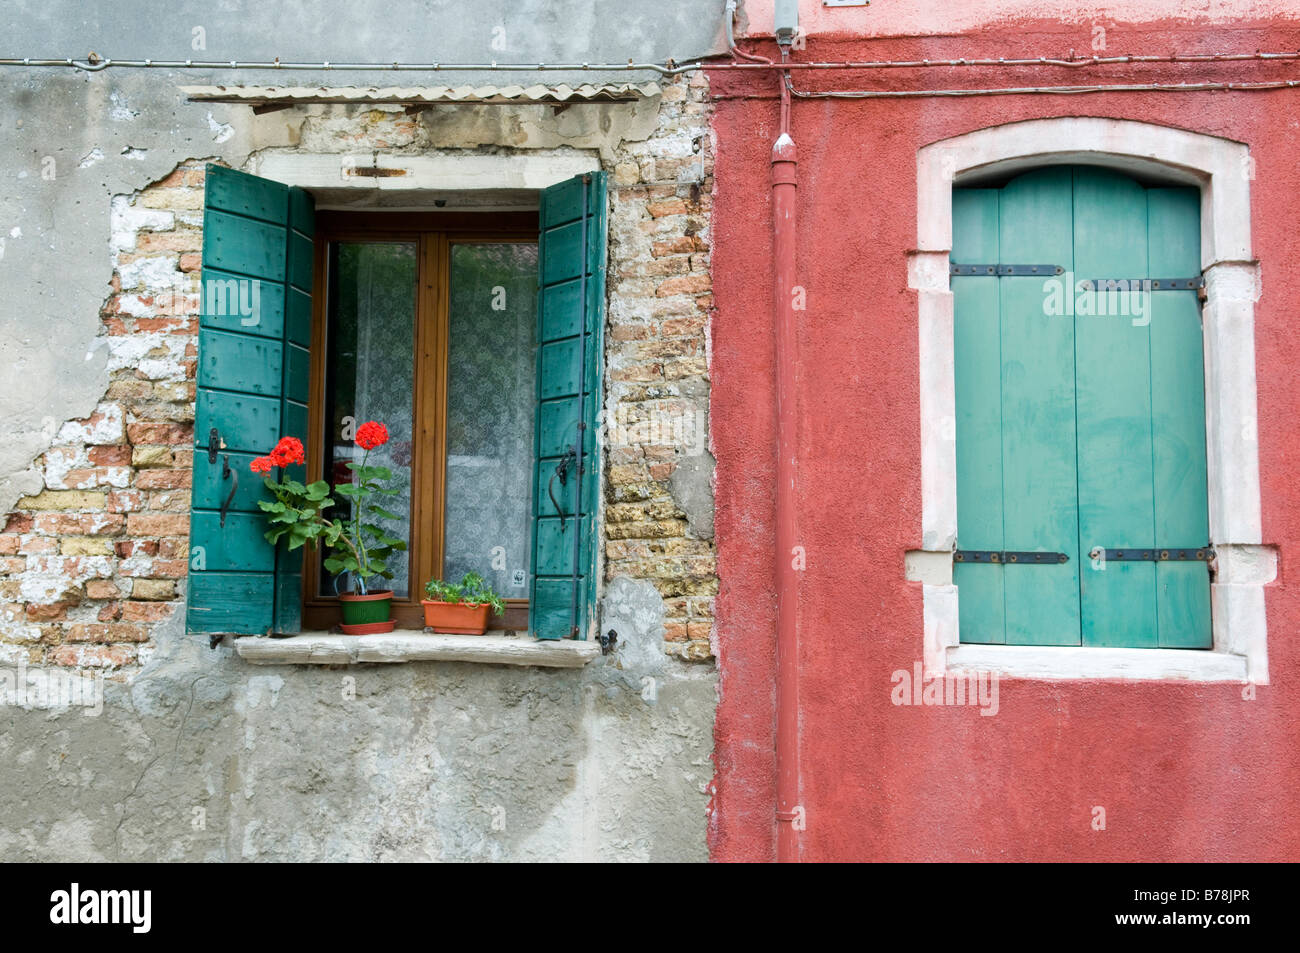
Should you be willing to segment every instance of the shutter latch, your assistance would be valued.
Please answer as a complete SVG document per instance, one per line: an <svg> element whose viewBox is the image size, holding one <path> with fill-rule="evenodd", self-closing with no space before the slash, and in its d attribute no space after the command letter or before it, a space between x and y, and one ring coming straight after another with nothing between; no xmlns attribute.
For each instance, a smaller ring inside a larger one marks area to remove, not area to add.
<svg viewBox="0 0 1300 953"><path fill-rule="evenodd" d="M216 463L219 450L224 448L224 442L220 437L218 429L214 427L210 429L209 440L207 448L208 461L211 465Z"/></svg>
<svg viewBox="0 0 1300 953"><path fill-rule="evenodd" d="M220 510L219 527L224 528L226 517L238 488L238 473L230 467L228 454L222 454L222 480L232 479L232 486L229 493L221 505ZM215 465L220 450L225 448L225 442L221 439L218 429L214 427L210 431L207 452L209 463Z"/></svg>
<svg viewBox="0 0 1300 953"><path fill-rule="evenodd" d="M232 485L229 493L223 502L220 511L220 519L219 524L223 529L227 514L238 488L238 473L230 467L228 454L222 456L222 479L232 479Z"/></svg>
<svg viewBox="0 0 1300 953"><path fill-rule="evenodd" d="M548 494L555 509L560 518L560 526L561 532L565 532L565 515L562 508L553 491L554 480L558 477L563 487L567 485L568 466L577 458L576 447L570 446L555 468L548 484Z"/></svg>

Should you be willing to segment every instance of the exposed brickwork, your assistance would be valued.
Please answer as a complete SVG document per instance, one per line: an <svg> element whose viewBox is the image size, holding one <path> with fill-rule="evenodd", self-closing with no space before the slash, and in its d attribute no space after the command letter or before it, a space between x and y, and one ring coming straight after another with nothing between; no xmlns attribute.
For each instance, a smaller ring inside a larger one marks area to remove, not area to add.
<svg viewBox="0 0 1300 953"><path fill-rule="evenodd" d="M107 348L111 384L90 418L65 422L49 450L36 461L46 489L20 500L0 530L0 660L123 671L148 659L154 626L183 609L183 581L186 574L201 257L204 160L190 160L139 193L113 197L111 215L115 271L96 346ZM607 161L611 187L608 363L605 575L651 580L666 600L666 650L686 659L707 659L717 581L712 539L697 538L669 486L682 456L707 453L703 424L708 402L707 329L711 305L708 237L713 165L705 81L701 76L665 87L656 131L646 141L623 143ZM308 124L306 146L408 148L426 131L404 112L364 110Z"/></svg>
<svg viewBox="0 0 1300 953"><path fill-rule="evenodd" d="M110 295L101 313L103 325L95 345L107 348L111 384L90 418L65 422L51 447L37 462L47 489L19 500L0 533L0 658L43 664L114 670L128 668L148 657L153 626L183 608L178 585L187 572L187 541L198 301L197 278L202 232L203 161L190 161L135 196L115 196L111 205L114 273Z"/></svg>
<svg viewBox="0 0 1300 953"><path fill-rule="evenodd" d="M708 406L707 328L712 304L709 265L709 228L713 183L713 157L706 78L702 75L665 87L656 133L644 142L628 143L616 158L611 179L609 322L607 337L607 434L605 577L623 575L651 581L665 599L667 651L693 661L711 658L710 637L717 580L713 541L695 537L669 483L683 456L708 453L704 427Z"/></svg>

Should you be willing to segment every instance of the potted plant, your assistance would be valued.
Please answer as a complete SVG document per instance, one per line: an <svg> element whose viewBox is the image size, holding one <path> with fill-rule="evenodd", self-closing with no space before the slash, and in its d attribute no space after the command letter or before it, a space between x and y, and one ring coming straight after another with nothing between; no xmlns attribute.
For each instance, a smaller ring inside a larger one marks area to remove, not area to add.
<svg viewBox="0 0 1300 953"><path fill-rule="evenodd" d="M327 519L323 511L334 504L329 484L322 480L306 485L283 476L284 467L305 462L302 443L293 437L283 438L269 455L255 459L249 464L254 473L269 474L273 468L281 471L276 481L266 475L264 483L276 499L259 501L259 505L269 516L271 526L264 536L274 544L286 537L289 550L322 540L330 552L323 566L336 576L348 572L356 585L354 592L339 595L343 631L349 635L392 631L395 624L391 619L392 589L375 588L374 581L392 578L385 562L393 552L406 549L405 541L388 535L382 528L363 521L368 514L393 519L400 518L371 501L376 496L394 495L401 491L382 485L393 476L387 467L369 465L369 453L389 440L384 425L371 421L358 428L355 442L365 451L361 463L350 461L345 465L353 475L353 482L336 485L334 491L353 500L352 512L349 520Z"/></svg>
<svg viewBox="0 0 1300 953"><path fill-rule="evenodd" d="M425 587L426 593L430 598L423 600L426 627L440 633L481 635L485 633L491 617L504 614L505 602L477 572L469 572L456 584L441 580L430 580Z"/></svg>
<svg viewBox="0 0 1300 953"><path fill-rule="evenodd" d="M367 513L390 520L401 519L371 500L378 496L395 496L400 490L383 485L393 477L389 467L369 465L369 456L374 449L387 443L389 435L385 425L370 420L356 429L355 444L364 450L362 462L348 461L345 466L353 473L353 482L336 484L335 492L352 500L352 520L343 524L344 530L331 545L331 552L324 562L324 568L337 576L345 572L350 574L356 587L354 592L339 595L343 632L350 634L392 631L391 611L392 589L373 588L372 580L393 578L385 562L394 552L407 549L405 541L390 535L380 527L364 521Z"/></svg>

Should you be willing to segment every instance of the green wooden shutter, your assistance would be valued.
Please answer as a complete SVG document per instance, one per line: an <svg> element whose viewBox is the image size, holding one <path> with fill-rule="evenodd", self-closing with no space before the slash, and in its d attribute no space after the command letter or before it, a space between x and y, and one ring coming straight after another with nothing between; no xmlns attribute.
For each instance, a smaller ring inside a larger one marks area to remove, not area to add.
<svg viewBox="0 0 1300 953"><path fill-rule="evenodd" d="M1196 290L1159 292L1149 296L1152 310L1150 333L1155 541L1159 544L1184 539L1190 545L1209 542L1202 308ZM1213 647L1209 580L1206 568L1194 562L1155 562L1157 629L1160 647L1207 648ZM1147 190L1149 271L1158 276L1194 276L1200 273L1200 194L1195 188L1153 188Z"/></svg>
<svg viewBox="0 0 1300 953"><path fill-rule="evenodd" d="M266 494L261 478L248 469L251 458L267 453L283 435L307 439L314 217L313 199L302 190L210 164L206 175L201 315L199 336L187 623L190 632L246 634L300 630L302 554L275 548L264 540L265 517L256 504ZM209 451L214 430L218 447L214 460Z"/></svg>
<svg viewBox="0 0 1300 953"><path fill-rule="evenodd" d="M1085 560L1091 547L1134 550L1207 546L1208 532L1202 345L1199 303L1195 289L1145 293L1151 323L1135 325L1130 317L1077 316L1079 487L1080 542ZM1199 193L1194 189L1147 189L1126 176L1100 169L1079 168L1074 171L1075 269L1078 277L1186 278L1200 274ZM1205 564L1111 561L1101 571L1086 567L1082 573L1082 644L1087 645L1209 648L1211 643L1208 571Z"/></svg>
<svg viewBox="0 0 1300 953"><path fill-rule="evenodd" d="M1042 276L954 277L958 478L958 543L965 550L1065 552L1071 557L1067 563L1005 568L990 564L956 564L953 578L959 589L960 630L962 641L1039 645L1079 645L1079 574L1075 483L1074 392L1074 331L1070 319L1044 314ZM1023 176L999 190L956 191L953 261L982 264L1069 264L1071 253L1070 170L1053 167Z"/></svg>
<svg viewBox="0 0 1300 953"><path fill-rule="evenodd" d="M1203 562L1110 562L1095 570L1091 550L1204 547L1208 540L1203 369L1199 304L1194 290L1143 292L1150 321L1137 314L1075 314L1075 292L1068 279L1194 277L1199 274L1199 195L1195 189L1148 189L1124 175L1093 168L1050 167L1022 175L1001 188L954 190L954 264L1061 265L1064 313L1053 313L1043 276L953 276L958 530L958 551L1065 552L1069 562L1043 565L1009 565L966 561L955 564L961 641L991 644L1210 647L1209 574Z"/></svg>
<svg viewBox="0 0 1300 953"><path fill-rule="evenodd" d="M600 467L600 449L597 427L602 397L603 333L606 256L606 188L604 172L579 176L543 191L541 201L539 253L538 335L535 432L536 475L532 535L532 574L530 600L530 632L539 639L585 638L594 615L596 550L595 533ZM557 467L565 473L563 481L557 476Z"/></svg>

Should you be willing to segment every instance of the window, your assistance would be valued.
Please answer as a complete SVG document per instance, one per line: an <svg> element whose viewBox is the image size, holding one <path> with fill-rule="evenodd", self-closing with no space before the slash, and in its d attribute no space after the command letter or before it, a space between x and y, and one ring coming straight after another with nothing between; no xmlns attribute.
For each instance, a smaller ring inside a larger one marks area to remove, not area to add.
<svg viewBox="0 0 1300 953"><path fill-rule="evenodd" d="M919 647L927 672L982 671L1033 679L1165 679L1269 683L1266 590L1277 574L1277 547L1263 542L1254 347L1254 314L1261 287L1251 239L1252 161L1247 144L1153 123L1096 117L1067 116L1006 123L961 134L926 145L917 154L917 248L908 254L908 285L917 300L919 372L921 519L917 546L906 554L904 573L921 585L924 624ZM1209 538L1215 552L1215 572L1210 584L1212 650L1074 645L1057 646L968 643L959 639L960 602L954 575L958 533L954 321L955 299L967 277L952 276L954 188L995 187L1020 172L1056 164L1083 164L1141 176L1143 181L1198 190L1201 228L1199 271L1206 278L1201 311Z"/></svg>
<svg viewBox="0 0 1300 953"><path fill-rule="evenodd" d="M537 216L320 213L317 224L317 270L324 293L317 297L315 339L323 342L313 384L312 453L308 470L333 482L347 481L356 450L351 440L357 424L374 418L391 430L385 459L401 492L384 505L400 519L381 523L386 532L407 540L409 549L392 560L395 617L400 627L422 627L423 582L431 577L459 579L466 571L478 571L508 600L506 616L494 620L495 627L521 629L527 626L536 344ZM307 570L305 627L324 630L337 622L335 591L348 591L349 581L326 573L320 553ZM336 515L347 516L349 501L338 496Z"/></svg>
<svg viewBox="0 0 1300 953"><path fill-rule="evenodd" d="M537 215L317 214L307 191L209 165L204 217L203 301L200 318L188 630L212 634L289 633L334 623L334 584L316 557L306 561L263 540L262 487L247 464L285 435L299 436L309 448L308 464L292 476L338 478L350 458L356 424L378 418L390 428L389 458L402 489L389 530L410 542L406 558L394 563L395 617L401 625L422 626L419 603L425 579L478 570L509 600L504 626L524 629L541 639L585 638L594 617L597 548L594 541L600 465L596 423L601 400L605 249L604 174L591 172L541 190Z"/></svg>
<svg viewBox="0 0 1300 953"><path fill-rule="evenodd" d="M1123 173L1092 167L1051 166L1019 175L998 188L958 188L953 191L952 279L958 546L952 575L959 594L959 636L962 643L1022 645L1211 648L1208 502L1200 284L1200 194L1194 187L1148 187ZM1110 279L1101 289L1081 283Z"/></svg>

